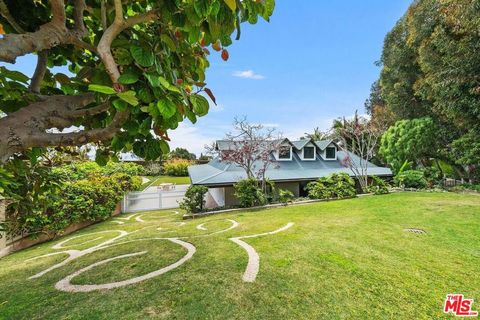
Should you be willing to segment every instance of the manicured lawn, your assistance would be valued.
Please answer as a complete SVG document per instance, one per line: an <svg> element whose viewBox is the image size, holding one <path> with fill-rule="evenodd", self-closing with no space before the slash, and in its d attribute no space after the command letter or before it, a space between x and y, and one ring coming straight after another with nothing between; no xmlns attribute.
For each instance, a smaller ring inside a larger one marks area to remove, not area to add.
<svg viewBox="0 0 480 320"><path fill-rule="evenodd" d="M400 193L388 195L220 215L188 221L182 226L180 214L173 215L171 210L138 214L127 220L113 219L60 239L13 254L0 260L0 319L290 319L448 319L441 310L447 293L463 293L466 297L475 299L474 309L480 310L480 196L439 193ZM173 270L140 283L109 290L73 293L55 290L55 284L70 274L101 260L142 251L147 253L116 260L86 271L71 280L73 285L100 284L130 279L170 265L188 253L185 248L169 240L153 238L190 236L179 239L195 246L196 250L191 259ZM26 262L29 258L57 251L52 246L70 238L75 238L63 245L68 249L86 249L119 235L118 231L90 234L109 230L123 230L132 233L100 250L90 253L36 279L27 279L64 259L66 255L52 256ZM260 257L260 268L255 283L241 281L248 259L245 250L228 238L268 232L281 228L290 222L295 223L290 229L262 237L242 239L257 251ZM204 237L190 237L197 235L205 235L233 226L226 218L239 222L238 228ZM405 232L404 228L422 228L428 233L421 235Z"/></svg>
<svg viewBox="0 0 480 320"><path fill-rule="evenodd" d="M183 184L191 184L190 179L187 175L187 177L183 177L167 176L161 175L163 176L158 176L155 181L152 185L155 186L157 186L162 183L166 183Z"/></svg>

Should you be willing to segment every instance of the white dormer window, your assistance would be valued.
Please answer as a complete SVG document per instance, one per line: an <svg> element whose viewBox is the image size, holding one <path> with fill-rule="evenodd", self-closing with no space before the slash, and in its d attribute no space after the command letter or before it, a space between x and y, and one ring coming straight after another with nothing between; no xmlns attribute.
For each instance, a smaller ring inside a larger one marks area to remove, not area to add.
<svg viewBox="0 0 480 320"><path fill-rule="evenodd" d="M332 146L325 148L325 159L330 160L336 160L336 147Z"/></svg>
<svg viewBox="0 0 480 320"><path fill-rule="evenodd" d="M314 146L305 146L302 150L302 159L305 160L315 160L316 151Z"/></svg>
<svg viewBox="0 0 480 320"><path fill-rule="evenodd" d="M292 160L292 147L288 145L281 145L278 150L278 154L277 159L285 161L286 160Z"/></svg>

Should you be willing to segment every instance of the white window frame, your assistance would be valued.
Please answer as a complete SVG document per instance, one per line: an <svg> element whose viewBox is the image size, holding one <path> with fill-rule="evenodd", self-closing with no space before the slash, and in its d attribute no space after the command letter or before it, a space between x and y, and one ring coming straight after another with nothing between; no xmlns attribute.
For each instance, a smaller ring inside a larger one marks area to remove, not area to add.
<svg viewBox="0 0 480 320"><path fill-rule="evenodd" d="M337 155L338 151L336 146L334 145L330 145L326 147L324 151L324 159L328 161L333 161L337 160ZM334 148L335 150L335 157L333 158L327 158L327 148Z"/></svg>
<svg viewBox="0 0 480 320"><path fill-rule="evenodd" d="M276 157L277 161L291 161L293 157L293 150L292 146L288 145L281 145L280 147L279 145L279 150L276 151ZM289 147L290 149L290 157L288 158L280 158L280 148L282 148L283 147Z"/></svg>
<svg viewBox="0 0 480 320"><path fill-rule="evenodd" d="M307 161L315 161L316 159L316 148L315 146L311 146L307 145L302 148L302 160ZM308 147L313 148L314 152L313 154L313 158L305 158L304 153L306 147Z"/></svg>

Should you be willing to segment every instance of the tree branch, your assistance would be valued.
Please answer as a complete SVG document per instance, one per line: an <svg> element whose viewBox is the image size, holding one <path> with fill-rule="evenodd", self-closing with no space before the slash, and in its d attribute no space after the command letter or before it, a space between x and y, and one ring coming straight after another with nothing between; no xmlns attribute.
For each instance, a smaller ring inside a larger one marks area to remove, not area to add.
<svg viewBox="0 0 480 320"><path fill-rule="evenodd" d="M50 0L51 5L52 17L52 22L60 24L65 24L66 20L65 5L64 0Z"/></svg>
<svg viewBox="0 0 480 320"><path fill-rule="evenodd" d="M20 34L6 34L0 41L0 61L14 63L17 57L33 52L37 52L52 48L59 44L63 43L69 32L65 25L66 19L64 1L62 0L51 0L52 21L40 26L39 31Z"/></svg>
<svg viewBox="0 0 480 320"><path fill-rule="evenodd" d="M0 0L0 13L15 30L16 32L20 33L24 33L24 31L22 27L19 26L11 14L7 6L4 1L5 0Z"/></svg>
<svg viewBox="0 0 480 320"><path fill-rule="evenodd" d="M41 25L38 31L18 34L6 34L0 41L0 61L14 63L17 57L33 52L37 52L50 49L61 44L71 44L81 48L96 52L95 47L82 41L81 38L85 36L86 30L83 21L83 12L86 8L84 0L75 0L74 18L75 22L75 29L69 30L66 26L66 22L65 5L63 0L51 0L52 21Z"/></svg>
<svg viewBox="0 0 480 320"><path fill-rule="evenodd" d="M104 31L107 29L107 15L106 0L101 0L101 24Z"/></svg>
<svg viewBox="0 0 480 320"><path fill-rule="evenodd" d="M65 133L44 133L37 135L32 139L34 144L37 146L45 147L50 146L75 146L93 142L111 140L120 129L122 125L127 119L129 115L129 111L124 111L122 112L117 112L112 121L107 127L88 130L84 130L79 132Z"/></svg>
<svg viewBox="0 0 480 320"><path fill-rule="evenodd" d="M111 52L111 42L124 30L137 24L150 21L157 17L157 11L153 10L142 14L131 17L125 20L123 18L123 12L121 0L115 0L115 11L116 13L114 23L107 28L98 43L97 50L113 83L117 83L120 75L120 72Z"/></svg>
<svg viewBox="0 0 480 320"><path fill-rule="evenodd" d="M29 88L31 92L36 93L40 93L40 88L41 82L43 79L46 71L48 58L48 52L47 50L43 50L39 52L38 51L37 63L36 68L31 80Z"/></svg>
<svg viewBox="0 0 480 320"><path fill-rule="evenodd" d="M86 7L85 0L75 0L74 5L74 15L73 13L74 21L74 29L78 36L78 38L83 38L86 34L86 29L83 20L83 12L85 11Z"/></svg>
<svg viewBox="0 0 480 320"><path fill-rule="evenodd" d="M107 101L97 106L86 109L78 109L70 113L70 117L77 118L86 116L90 116L102 113L108 110L111 106L109 101Z"/></svg>
<svg viewBox="0 0 480 320"><path fill-rule="evenodd" d="M94 102L95 98L93 92L80 95L72 96L51 96L27 106L0 119L0 161L4 160L14 153L23 151L29 148L37 146L33 143L35 136L40 134L53 127L65 127L73 125L74 119L71 114L74 111L84 107L89 104Z"/></svg>

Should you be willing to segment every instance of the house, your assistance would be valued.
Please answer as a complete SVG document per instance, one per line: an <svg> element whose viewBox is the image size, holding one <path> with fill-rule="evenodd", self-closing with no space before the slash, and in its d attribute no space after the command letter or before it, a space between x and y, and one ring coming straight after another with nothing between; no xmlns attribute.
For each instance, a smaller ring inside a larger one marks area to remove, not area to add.
<svg viewBox="0 0 480 320"><path fill-rule="evenodd" d="M297 197L307 196L305 187L309 182L314 181L321 177L329 176L333 173L346 173L353 176L351 170L343 165L342 161L347 155L333 140L314 141L309 139L294 141L283 139L278 142L276 151L271 154L272 163L266 171L265 176L270 180L274 182L277 188L290 190ZM206 206L210 208L235 205L238 203L234 195L233 185L238 181L247 177L246 172L236 164L223 162L217 157L206 164L189 166L188 170L192 185L203 185L209 188ZM389 168L377 166L369 162L368 174L384 177L393 176ZM232 150L233 145L230 141L220 140L216 142L215 148L220 152ZM348 153L352 160L358 162L361 158L349 152Z"/></svg>

